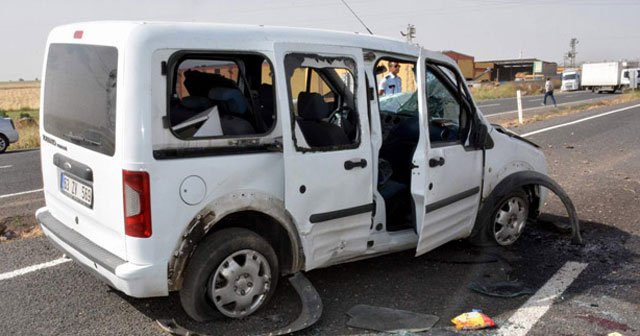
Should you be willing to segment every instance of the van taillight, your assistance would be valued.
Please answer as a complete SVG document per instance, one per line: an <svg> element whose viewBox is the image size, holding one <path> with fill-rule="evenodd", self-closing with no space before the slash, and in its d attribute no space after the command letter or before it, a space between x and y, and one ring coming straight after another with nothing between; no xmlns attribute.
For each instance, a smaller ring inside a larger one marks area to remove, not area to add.
<svg viewBox="0 0 640 336"><path fill-rule="evenodd" d="M151 236L152 230L150 200L150 181L148 172L136 171L131 171L123 170L123 188L124 210L125 234L132 237L147 238Z"/></svg>

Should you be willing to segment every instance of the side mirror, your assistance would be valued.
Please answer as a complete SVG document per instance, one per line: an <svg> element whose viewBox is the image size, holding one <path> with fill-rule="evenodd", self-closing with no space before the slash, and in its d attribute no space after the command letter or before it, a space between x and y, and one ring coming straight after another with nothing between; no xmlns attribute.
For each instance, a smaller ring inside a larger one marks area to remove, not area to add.
<svg viewBox="0 0 640 336"><path fill-rule="evenodd" d="M473 146L478 149L483 149L487 148L487 141L489 137L489 133L488 128L485 124L481 123L479 123L473 133Z"/></svg>

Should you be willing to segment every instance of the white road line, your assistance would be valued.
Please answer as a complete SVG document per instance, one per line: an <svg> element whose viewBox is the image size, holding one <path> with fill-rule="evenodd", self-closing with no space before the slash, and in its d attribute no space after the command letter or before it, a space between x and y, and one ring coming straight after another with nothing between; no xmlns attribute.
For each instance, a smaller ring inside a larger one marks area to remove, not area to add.
<svg viewBox="0 0 640 336"><path fill-rule="evenodd" d="M592 98L590 99L577 101L562 103L557 105L557 106L561 106L579 103L582 102L587 102L595 100L600 98ZM485 117L491 117L503 115L508 114L514 114L518 112L517 110L513 110L513 111L502 112L498 113L485 115ZM527 111L541 109L546 108L552 106L550 105L548 106L540 106L527 108L523 109L523 111Z"/></svg>
<svg viewBox="0 0 640 336"><path fill-rule="evenodd" d="M486 107L495 106L499 106L502 104L498 103L493 103L495 104L478 105L476 106L479 107Z"/></svg>
<svg viewBox="0 0 640 336"><path fill-rule="evenodd" d="M0 199L7 198L11 197L16 196L33 193L43 191L42 187L41 189L39 189L28 191L20 192L11 194L1 195L0 194Z"/></svg>
<svg viewBox="0 0 640 336"><path fill-rule="evenodd" d="M11 165L8 165L4 166L0 166L0 169L4 169L14 167Z"/></svg>
<svg viewBox="0 0 640 336"><path fill-rule="evenodd" d="M640 107L640 103L635 105L618 109L600 114L588 117L570 122L553 126L530 132L519 135L525 137L527 137L536 134L545 132L559 128L575 124L593 119L605 116L616 113L621 112Z"/></svg>
<svg viewBox="0 0 640 336"><path fill-rule="evenodd" d="M71 259L64 258L60 258L51 261L35 265L29 266L24 268L9 272L0 274L0 281L9 279L47 268L52 267L71 261Z"/></svg>
<svg viewBox="0 0 640 336"><path fill-rule="evenodd" d="M534 325L548 310L554 302L568 287L589 264L576 262L567 262L551 279L517 310L501 328L497 331L497 335L520 336L526 335Z"/></svg>

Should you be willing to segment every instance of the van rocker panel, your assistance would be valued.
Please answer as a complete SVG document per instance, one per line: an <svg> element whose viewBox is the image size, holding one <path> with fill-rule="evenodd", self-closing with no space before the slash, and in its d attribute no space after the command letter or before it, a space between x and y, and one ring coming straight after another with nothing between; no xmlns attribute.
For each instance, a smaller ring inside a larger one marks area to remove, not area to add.
<svg viewBox="0 0 640 336"><path fill-rule="evenodd" d="M140 298L163 296L168 295L166 264L162 263L154 265L144 265L132 264L105 250L73 230L67 227L61 222L54 218L46 208L40 208L36 214L37 219L46 235L56 246L86 269L90 271L101 280L130 296Z"/></svg>

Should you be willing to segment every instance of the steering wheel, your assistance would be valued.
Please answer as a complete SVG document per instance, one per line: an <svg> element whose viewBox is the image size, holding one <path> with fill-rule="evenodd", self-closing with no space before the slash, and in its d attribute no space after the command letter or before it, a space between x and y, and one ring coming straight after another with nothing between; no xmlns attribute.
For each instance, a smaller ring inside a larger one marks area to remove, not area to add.
<svg viewBox="0 0 640 336"><path fill-rule="evenodd" d="M338 126L342 127L344 117L349 114L352 110L350 107L346 106L341 106L330 114L327 118L328 122Z"/></svg>

